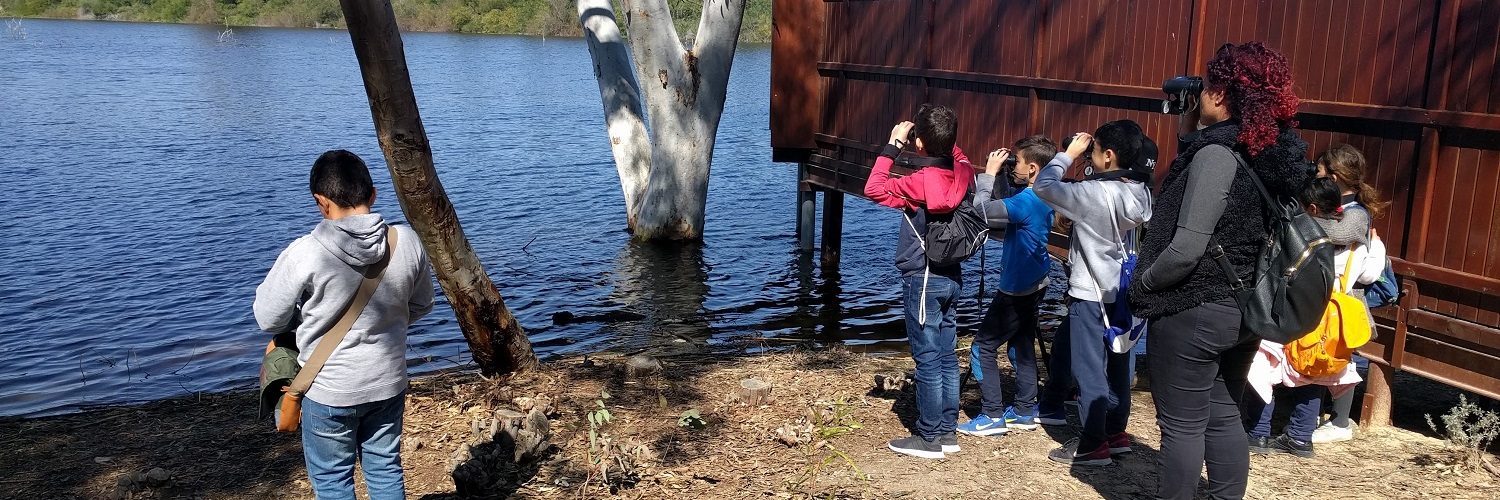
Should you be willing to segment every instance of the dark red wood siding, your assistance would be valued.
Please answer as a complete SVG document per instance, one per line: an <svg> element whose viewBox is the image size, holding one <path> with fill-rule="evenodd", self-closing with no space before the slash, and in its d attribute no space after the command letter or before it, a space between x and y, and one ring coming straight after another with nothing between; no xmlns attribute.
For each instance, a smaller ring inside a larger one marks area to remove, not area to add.
<svg viewBox="0 0 1500 500"><path fill-rule="evenodd" d="M1401 306L1376 312L1384 335L1363 351L1378 361L1500 398L1500 92L1500 0L777 0L773 65L772 141L778 158L795 158L805 165L803 187L860 193L875 151L895 122L906 118L923 102L946 103L960 112L960 145L974 156L1036 132L1058 138L1122 117L1138 121L1161 146L1163 170L1175 152L1175 118L1158 113L1161 81L1177 74L1199 74L1220 44L1260 40L1289 57L1302 101L1300 127L1315 153L1345 142L1362 149L1369 161L1368 181L1392 202L1386 216L1375 222L1408 292Z"/></svg>

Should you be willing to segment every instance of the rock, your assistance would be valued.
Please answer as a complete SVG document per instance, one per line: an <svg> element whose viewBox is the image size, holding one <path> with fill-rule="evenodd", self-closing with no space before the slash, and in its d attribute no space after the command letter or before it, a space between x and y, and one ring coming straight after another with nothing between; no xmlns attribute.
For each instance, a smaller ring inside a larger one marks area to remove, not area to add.
<svg viewBox="0 0 1500 500"><path fill-rule="evenodd" d="M149 470L146 474L146 478L148 482L154 485L161 485L166 483L172 479L172 476L170 472L160 467L156 467Z"/></svg>
<svg viewBox="0 0 1500 500"><path fill-rule="evenodd" d="M106 464L113 461L114 457L110 456L98 456L93 459L95 463L100 464Z"/></svg>
<svg viewBox="0 0 1500 500"><path fill-rule="evenodd" d="M403 451L410 452L414 452L423 448L425 443L419 438L413 437L409 437L404 440L402 447Z"/></svg>
<svg viewBox="0 0 1500 500"><path fill-rule="evenodd" d="M785 423L774 431L774 436L777 440L790 447L809 442L814 429L811 423L805 422L799 423Z"/></svg>
<svg viewBox="0 0 1500 500"><path fill-rule="evenodd" d="M539 396L531 397L524 396L515 398L513 402L520 411L529 413L534 409L539 409L545 414L550 415L555 412L552 401L548 398Z"/></svg>
<svg viewBox="0 0 1500 500"><path fill-rule="evenodd" d="M649 355L639 354L628 358L625 363L626 375L631 378L636 378L656 375L662 372L663 366L661 362L655 358Z"/></svg>
<svg viewBox="0 0 1500 500"><path fill-rule="evenodd" d="M875 388L878 391L900 391L904 389L913 382L907 375L899 374L877 374L874 376Z"/></svg>

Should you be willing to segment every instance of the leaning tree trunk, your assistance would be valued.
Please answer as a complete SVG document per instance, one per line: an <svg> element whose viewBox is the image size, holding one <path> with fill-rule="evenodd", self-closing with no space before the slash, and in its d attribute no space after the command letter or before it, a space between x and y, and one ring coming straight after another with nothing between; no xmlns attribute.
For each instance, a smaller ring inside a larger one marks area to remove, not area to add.
<svg viewBox="0 0 1500 500"><path fill-rule="evenodd" d="M705 0L693 47L685 47L676 32L666 0L625 0L635 75L626 69L627 54L619 40L619 31L608 0L578 0L579 13L598 77L611 142L626 198L628 222L637 239L699 239L702 235L710 164L745 6L744 0ZM649 143L643 146L644 131L639 104L643 99L650 120Z"/></svg>
<svg viewBox="0 0 1500 500"><path fill-rule="evenodd" d="M531 369L537 362L526 335L509 311L465 237L455 211L441 184L434 167L430 147L420 117L410 81L401 38L389 0L340 0L354 50L360 66L377 134L386 159L400 204L411 225L420 237L481 372L487 376Z"/></svg>

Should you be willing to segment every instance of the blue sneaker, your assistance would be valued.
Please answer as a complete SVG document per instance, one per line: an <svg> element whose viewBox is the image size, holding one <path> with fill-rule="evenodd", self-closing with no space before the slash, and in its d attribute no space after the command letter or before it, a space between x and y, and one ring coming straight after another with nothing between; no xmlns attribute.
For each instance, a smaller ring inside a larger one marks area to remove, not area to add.
<svg viewBox="0 0 1500 500"><path fill-rule="evenodd" d="M1008 429L1004 420L993 419L984 414L980 414L972 419L958 426L956 430L961 433L976 436L982 436L1001 435L1007 433Z"/></svg>
<svg viewBox="0 0 1500 500"><path fill-rule="evenodd" d="M1023 416L1016 413L1014 407L1007 407L1003 419L1007 427L1011 427L1023 430L1035 430L1038 426L1035 408L1032 415L1027 415Z"/></svg>
<svg viewBox="0 0 1500 500"><path fill-rule="evenodd" d="M1044 409L1038 405L1035 421L1041 425L1050 426L1063 426L1068 424L1066 411L1064 408L1050 409Z"/></svg>

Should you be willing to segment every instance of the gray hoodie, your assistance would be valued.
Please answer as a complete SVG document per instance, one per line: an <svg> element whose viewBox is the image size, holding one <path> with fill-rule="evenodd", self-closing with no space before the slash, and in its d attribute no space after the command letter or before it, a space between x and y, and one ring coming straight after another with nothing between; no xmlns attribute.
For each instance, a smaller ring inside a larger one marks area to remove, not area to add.
<svg viewBox="0 0 1500 500"><path fill-rule="evenodd" d="M353 298L363 278L361 270L385 257L387 224L379 214L367 214L322 221L310 234L297 239L280 254L263 283L258 286L253 308L259 327L269 332L280 333L295 330L300 363L304 364L326 332L337 321L347 303ZM434 295L428 260L416 233L407 226L397 226L398 243L378 288L338 348L335 349L305 397L327 406L344 407L384 400L401 394L407 387L406 340L408 326L433 308Z"/></svg>
<svg viewBox="0 0 1500 500"><path fill-rule="evenodd" d="M1125 256L1124 235L1129 231L1147 222L1151 216L1151 199L1146 184L1116 180L1098 180L1064 183L1061 178L1073 159L1060 152L1039 174L1033 188L1036 194L1059 214L1073 221L1073 232L1069 252L1070 273L1068 295L1080 300L1113 303L1118 292L1121 266Z"/></svg>

